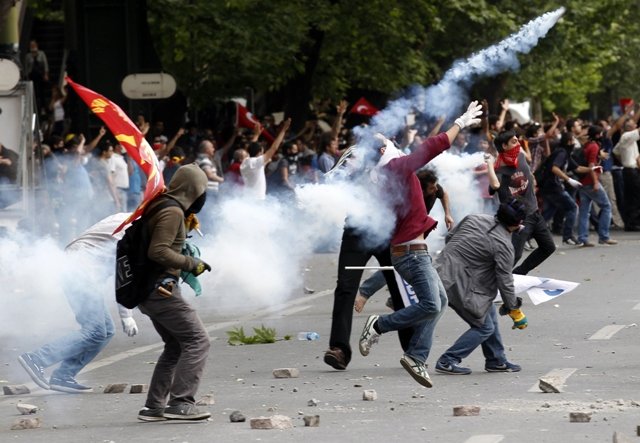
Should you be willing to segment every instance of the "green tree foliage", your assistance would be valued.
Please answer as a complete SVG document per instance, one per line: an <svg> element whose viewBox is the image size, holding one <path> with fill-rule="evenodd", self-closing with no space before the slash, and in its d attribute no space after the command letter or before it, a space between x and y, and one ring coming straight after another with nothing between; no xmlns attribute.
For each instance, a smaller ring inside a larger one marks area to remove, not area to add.
<svg viewBox="0 0 640 443"><path fill-rule="evenodd" d="M200 107L215 99L245 94L247 86L262 94L271 93L281 95L284 109L290 114L298 116L311 100L326 98L336 100L355 88L391 94L413 84L427 85L436 82L454 61L499 41L543 13L565 6L567 13L530 54L520 56L521 70L500 76L499 81L488 81L482 93L517 99L531 98L547 112L574 114L589 107L589 101L597 94L613 97L638 94L636 54L640 48L639 13L633 2L626 0L568 0L562 3L554 1L478 0L369 0L365 2L341 0L156 0L148 2L149 20L165 69L176 77L180 87L190 98L193 106Z"/></svg>

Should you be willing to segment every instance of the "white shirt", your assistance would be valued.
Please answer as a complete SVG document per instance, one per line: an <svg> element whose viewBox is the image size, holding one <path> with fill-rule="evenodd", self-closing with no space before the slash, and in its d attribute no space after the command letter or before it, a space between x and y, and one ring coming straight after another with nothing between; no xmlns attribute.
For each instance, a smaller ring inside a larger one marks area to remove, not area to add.
<svg viewBox="0 0 640 443"><path fill-rule="evenodd" d="M244 159L240 167L240 172L244 182L244 190L248 195L260 200L264 200L266 197L266 179L264 169L265 164L263 155L256 157L251 157Z"/></svg>
<svg viewBox="0 0 640 443"><path fill-rule="evenodd" d="M114 152L110 160L111 164L112 178L113 176L114 183L117 188L128 189L129 187L129 179L128 166L126 161L122 155Z"/></svg>
<svg viewBox="0 0 640 443"><path fill-rule="evenodd" d="M622 134L618 143L613 150L614 155L618 156L623 167L628 168L637 168L636 160L639 154L638 146L636 142L640 139L640 133L638 129L634 129L634 130L626 132Z"/></svg>

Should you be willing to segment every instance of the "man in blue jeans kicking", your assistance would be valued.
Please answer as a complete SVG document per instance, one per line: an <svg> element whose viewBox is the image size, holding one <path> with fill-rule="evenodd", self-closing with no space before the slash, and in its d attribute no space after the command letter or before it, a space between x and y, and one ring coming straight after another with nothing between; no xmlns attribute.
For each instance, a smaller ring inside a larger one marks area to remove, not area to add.
<svg viewBox="0 0 640 443"><path fill-rule="evenodd" d="M421 187L416 172L430 161L449 147L461 129L480 122L481 107L475 100L446 132L427 139L410 154L405 156L391 144L387 143L381 151L382 155L375 169L380 179L385 181L388 189L398 190L391 203L396 213L396 222L391 241L391 261L396 270L404 280L412 286L419 302L387 315L372 315L367 319L360 338L359 348L362 355L367 356L372 346L383 333L410 327L414 329L409 345L400 361L401 364L417 382L426 387L432 387L432 382L426 370L426 362L431 348L435 326L446 308L447 298L443 285L432 265L425 240L427 234L435 228L437 222L428 216Z"/></svg>
<svg viewBox="0 0 640 443"><path fill-rule="evenodd" d="M435 267L447 292L450 307L471 327L438 359L435 372L456 375L464 375L472 373L469 368L459 366L460 362L474 351L477 347L481 346L485 359L485 370L489 372L517 372L521 370L520 366L510 362L506 358L499 329L494 300L498 290L504 303L500 309L500 314L510 316L514 322L514 328L525 329L528 321L520 309L523 300L515 296L512 269L514 250L511 239L512 232L517 232L526 216L526 208L523 202L510 198L501 203L495 216L484 214L473 214L466 217L461 222L447 238L446 246L436 260Z"/></svg>

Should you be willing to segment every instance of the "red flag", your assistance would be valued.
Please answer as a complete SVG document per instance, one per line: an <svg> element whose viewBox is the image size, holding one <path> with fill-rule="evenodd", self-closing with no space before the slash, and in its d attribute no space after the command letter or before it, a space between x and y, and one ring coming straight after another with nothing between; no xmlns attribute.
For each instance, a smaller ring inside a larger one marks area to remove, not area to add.
<svg viewBox="0 0 640 443"><path fill-rule="evenodd" d="M118 141L126 150L131 157L141 168L147 177L147 183L141 204L136 209L114 232L114 234L121 230L126 225L140 216L146 206L153 198L164 190L164 181L162 176L159 172L158 160L153 150L139 130L123 111L120 107L103 96L85 87L74 82L66 76L67 83L71 85L76 92L89 107L106 125Z"/></svg>
<svg viewBox="0 0 640 443"><path fill-rule="evenodd" d="M354 105L351 109L349 113L359 114L369 116L373 116L380 111L370 103L362 96Z"/></svg>
<svg viewBox="0 0 640 443"><path fill-rule="evenodd" d="M252 129L254 129L256 124L260 123L247 108L246 108L236 101L236 118L235 127L242 127ZM267 131L264 128L261 133L271 144L274 140L274 137Z"/></svg>

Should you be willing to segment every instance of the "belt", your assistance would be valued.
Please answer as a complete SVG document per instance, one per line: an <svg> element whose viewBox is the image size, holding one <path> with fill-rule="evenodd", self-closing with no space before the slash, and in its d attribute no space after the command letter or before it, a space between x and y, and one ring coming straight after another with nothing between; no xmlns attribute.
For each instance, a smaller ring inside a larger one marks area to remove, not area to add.
<svg viewBox="0 0 640 443"><path fill-rule="evenodd" d="M412 244L408 244L398 245L391 246L391 256L400 256L405 254L411 251L417 251L422 250L427 251L428 249L426 244L420 243L416 243Z"/></svg>

